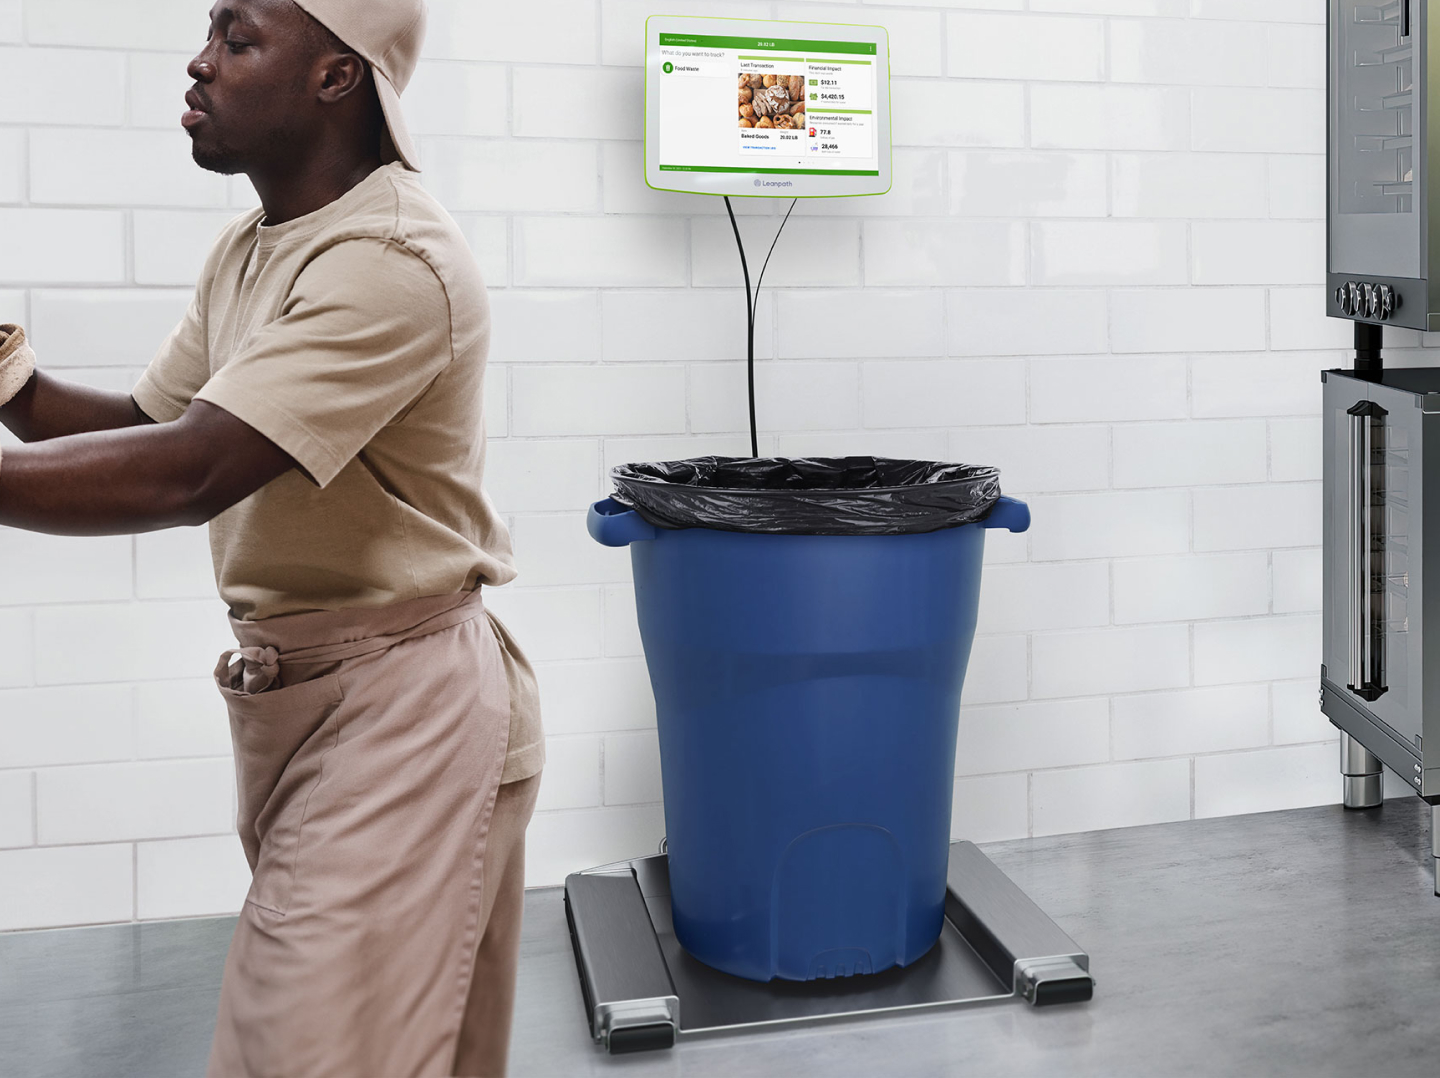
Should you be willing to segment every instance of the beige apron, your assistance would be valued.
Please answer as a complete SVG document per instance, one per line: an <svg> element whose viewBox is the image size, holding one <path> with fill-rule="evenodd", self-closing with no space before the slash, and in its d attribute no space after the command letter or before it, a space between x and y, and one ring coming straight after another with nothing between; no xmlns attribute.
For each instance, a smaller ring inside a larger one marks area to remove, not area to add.
<svg viewBox="0 0 1440 1078"><path fill-rule="evenodd" d="M421 599L373 610L309 613L231 624L241 647L222 656L215 678L229 708L238 784L238 830L254 876L227 959L209 1073L220 1076L393 1076L502 1074L508 1045L523 889L523 837L538 788L538 777L500 789L511 717L499 626L492 626L478 591Z"/></svg>

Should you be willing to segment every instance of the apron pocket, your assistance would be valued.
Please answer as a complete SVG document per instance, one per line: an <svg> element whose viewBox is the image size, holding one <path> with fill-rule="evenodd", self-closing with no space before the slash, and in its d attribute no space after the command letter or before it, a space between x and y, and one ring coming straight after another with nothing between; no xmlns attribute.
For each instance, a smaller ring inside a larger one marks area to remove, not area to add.
<svg viewBox="0 0 1440 1078"><path fill-rule="evenodd" d="M344 697L337 672L304 682L254 693L236 689L217 676L217 686L226 702L234 745L238 800L237 828L254 876L247 902L282 915L289 909L307 804L322 778L324 758L338 738L338 713Z"/></svg>

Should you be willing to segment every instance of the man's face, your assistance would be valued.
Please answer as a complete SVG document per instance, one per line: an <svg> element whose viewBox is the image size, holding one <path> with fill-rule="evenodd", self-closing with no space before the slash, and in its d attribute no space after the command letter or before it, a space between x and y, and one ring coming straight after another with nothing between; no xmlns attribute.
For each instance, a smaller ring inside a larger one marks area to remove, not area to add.
<svg viewBox="0 0 1440 1078"><path fill-rule="evenodd" d="M218 0L210 15L210 30L205 48L188 66L195 85L186 95L187 110L180 121L192 138L192 153L197 164L210 171L234 175L283 160L302 147L319 108L315 99L316 57L304 21L309 17L290 0Z"/></svg>

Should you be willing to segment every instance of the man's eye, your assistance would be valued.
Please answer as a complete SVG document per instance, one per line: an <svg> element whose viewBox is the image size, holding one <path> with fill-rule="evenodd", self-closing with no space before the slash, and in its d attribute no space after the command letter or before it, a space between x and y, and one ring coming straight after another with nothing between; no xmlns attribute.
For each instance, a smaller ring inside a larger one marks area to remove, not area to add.
<svg viewBox="0 0 1440 1078"><path fill-rule="evenodd" d="M233 54L238 54L251 45L245 42L229 41L227 39L226 44L229 50Z"/></svg>

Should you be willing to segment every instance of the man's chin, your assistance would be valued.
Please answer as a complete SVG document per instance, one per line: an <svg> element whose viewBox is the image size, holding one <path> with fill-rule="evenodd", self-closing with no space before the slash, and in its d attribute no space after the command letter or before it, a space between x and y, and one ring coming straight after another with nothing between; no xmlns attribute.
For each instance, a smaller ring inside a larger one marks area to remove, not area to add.
<svg viewBox="0 0 1440 1078"><path fill-rule="evenodd" d="M192 145L192 158L199 167L207 171L232 176L245 170L238 156L222 147L208 146L196 139Z"/></svg>

